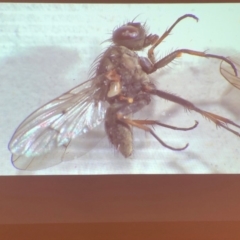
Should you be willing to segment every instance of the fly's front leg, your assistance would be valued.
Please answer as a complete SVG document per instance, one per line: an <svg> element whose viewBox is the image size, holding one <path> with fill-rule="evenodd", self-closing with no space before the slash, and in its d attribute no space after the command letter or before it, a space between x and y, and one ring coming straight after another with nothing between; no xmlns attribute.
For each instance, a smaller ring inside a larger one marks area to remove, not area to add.
<svg viewBox="0 0 240 240"><path fill-rule="evenodd" d="M222 127L231 132L239 137L240 137L240 133L232 129L227 126L228 124L234 126L238 128L240 128L240 125L236 124L236 123L229 119L213 113L202 110L194 105L194 104L182 98L166 92L156 89L155 87L149 84L145 86L145 91L151 94L156 95L164 99L177 103L181 105L188 110L192 110L199 113L203 116L205 117L216 124L216 126Z"/></svg>
<svg viewBox="0 0 240 240"><path fill-rule="evenodd" d="M171 53L154 64L152 68L149 73L149 74L156 71L156 70L165 66L174 60L175 58L183 56L181 55L183 54L187 54L200 57L210 58L214 58L219 59L227 63L231 66L234 71L234 72L237 77L237 70L234 64L227 58L222 56L211 54L207 54L204 52L197 51L188 49L180 49Z"/></svg>
<svg viewBox="0 0 240 240"><path fill-rule="evenodd" d="M195 15L191 14L186 14L176 20L172 26L167 30L165 32L161 37L156 38L156 37L151 40L155 42L152 42L152 46L148 51L148 57L154 65L155 61L156 62L154 54L154 49L167 37L175 26L182 20L189 17L195 19L197 22L198 20L198 19ZM147 37L147 39L149 38L151 39L152 34ZM153 35L156 36L158 35Z"/></svg>

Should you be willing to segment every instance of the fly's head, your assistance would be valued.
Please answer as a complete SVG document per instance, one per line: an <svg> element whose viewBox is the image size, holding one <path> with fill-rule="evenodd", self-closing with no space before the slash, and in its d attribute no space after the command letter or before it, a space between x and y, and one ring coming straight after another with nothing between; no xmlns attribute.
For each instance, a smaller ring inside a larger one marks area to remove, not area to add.
<svg viewBox="0 0 240 240"><path fill-rule="evenodd" d="M147 37L145 25L146 24L142 25L141 23L137 22L127 22L129 23L125 24L113 31L112 38L112 42L117 45L124 46L129 49L132 50L140 50L144 48L145 46L145 42Z"/></svg>

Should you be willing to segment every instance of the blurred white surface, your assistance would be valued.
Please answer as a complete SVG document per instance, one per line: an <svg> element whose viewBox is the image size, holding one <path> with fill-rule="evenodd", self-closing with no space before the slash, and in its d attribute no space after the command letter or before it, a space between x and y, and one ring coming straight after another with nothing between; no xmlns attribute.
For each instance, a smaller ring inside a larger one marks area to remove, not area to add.
<svg viewBox="0 0 240 240"><path fill-rule="evenodd" d="M189 147L181 152L175 152L164 148L148 134L136 131L134 156L126 160L112 148L106 137L79 159L66 162L50 168L38 171L19 171L13 167L10 160L11 155L7 147L9 141L16 128L29 114L47 102L88 79L88 74L92 61L107 47L109 43L100 44L105 40L110 38L112 30L117 26L131 20L139 14L136 21L147 22L149 33L155 33L160 35L179 17L187 13L195 14L199 19L198 23L192 19L186 19L179 23L170 36L158 47L157 52L159 58L178 48L187 48L200 51L208 50L209 53L230 56L240 54L240 33L239 29L240 21L240 4L224 4L142 5L125 4L116 5L35 4L22 4L0 3L0 88L1 92L0 108L1 112L0 119L1 128L0 149L0 175L29 174L147 174L170 173L240 173L240 139L223 129L216 129L213 123L207 121L197 114L185 112L183 108L160 99L155 98L151 108L146 108L144 116L150 119L151 114L163 122L181 127L191 126L195 120L199 120L199 125L196 129L186 132L175 131L155 126L156 133L171 146L184 146L188 141ZM240 124L239 104L240 100L240 92L230 86L220 74L219 69L220 61L183 55L181 59L152 75L151 79L158 81L158 87L191 101L201 108L229 118Z"/></svg>

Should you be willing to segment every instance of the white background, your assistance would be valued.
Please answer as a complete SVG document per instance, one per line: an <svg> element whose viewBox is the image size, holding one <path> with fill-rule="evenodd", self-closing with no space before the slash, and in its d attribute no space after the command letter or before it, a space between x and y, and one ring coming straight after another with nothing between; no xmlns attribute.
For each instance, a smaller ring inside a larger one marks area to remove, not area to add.
<svg viewBox="0 0 240 240"><path fill-rule="evenodd" d="M240 173L240 139L223 129L216 129L214 124L204 119L198 114L185 112L183 108L160 99L154 104L141 116L150 118L150 112L154 111L156 119L166 123L181 127L190 127L197 119L200 125L194 130L187 132L174 131L159 127L154 127L160 137L172 146L179 147L184 146L188 141L189 147L181 152L174 152L163 147L149 135L135 131L135 149L133 157L126 159L116 152L105 137L91 150L86 150L86 154L77 160L65 162L54 167L38 171L19 171L13 167L10 160L11 155L7 147L9 141L17 126L32 112L47 102L82 82L88 79L88 73L92 62L110 43L101 44L104 40L109 39L114 28L130 20L140 14L135 21L147 22L149 33L162 34L179 17L187 13L195 14L199 18L199 22L189 18L184 20L174 29L172 33L159 47L157 51L159 58L178 48L187 48L227 56L232 56L240 54L240 14L240 4L227 4L137 5L122 5L27 4L6 4L0 3L0 10L0 123L1 128L0 149L0 175L29 174L105 174L184 173ZM220 62L213 59L202 59L197 57L183 55L181 59L150 77L156 80L160 88L194 102L197 106L229 118L236 122L240 123L239 105L240 99L240 92L232 88L220 74L219 69Z"/></svg>

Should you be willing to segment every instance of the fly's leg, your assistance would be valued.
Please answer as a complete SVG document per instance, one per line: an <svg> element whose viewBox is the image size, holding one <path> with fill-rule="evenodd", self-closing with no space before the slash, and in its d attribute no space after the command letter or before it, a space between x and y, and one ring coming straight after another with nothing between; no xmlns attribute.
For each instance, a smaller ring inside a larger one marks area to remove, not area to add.
<svg viewBox="0 0 240 240"><path fill-rule="evenodd" d="M146 43L147 43L145 47L150 45L152 43L152 47L148 50L148 58L153 66L149 66L149 62L147 64L148 66L143 66L144 71L149 74L156 71L156 70L165 66L171 62L177 57L181 57L182 53L184 53L201 57L212 58L214 58L219 59L229 64L232 68L234 71L236 77L237 75L237 70L234 64L228 58L221 56L210 54L206 54L205 52L201 52L187 49L183 49L177 50L171 53L162 59L158 61L156 61L154 54L154 50L170 33L175 26L182 20L188 17L192 18L198 21L198 18L194 15L190 14L186 14L176 20L174 24L167 30L165 32L161 37L158 37L158 35L149 35L146 39ZM140 59L140 61L146 62L148 60L144 59Z"/></svg>
<svg viewBox="0 0 240 240"><path fill-rule="evenodd" d="M145 125L158 125L176 130L182 130L184 131L191 130L197 126L198 122L196 120L194 125L188 128L180 128L161 123L162 122L151 120L137 120L131 119L127 117L126 116L136 112L143 108L145 106L150 102L150 99L148 94L139 94L132 104L125 105L118 109L116 113L116 119L124 125L127 126L133 126L148 132L160 143L165 147L170 149L179 151L184 149L187 148L188 144L181 148L175 148L168 145L156 135L152 129Z"/></svg>
<svg viewBox="0 0 240 240"><path fill-rule="evenodd" d="M145 86L145 91L151 94L156 95L164 99L177 103L181 105L188 110L192 110L199 113L203 116L205 117L216 124L216 126L222 127L229 131L238 136L240 136L240 133L228 127L227 124L229 124L238 128L240 128L240 125L236 124L236 123L229 119L200 109L190 102L180 97L174 95L157 89L149 84Z"/></svg>
<svg viewBox="0 0 240 240"><path fill-rule="evenodd" d="M155 38L152 39L152 46L148 51L148 57L154 65L155 61L156 62L154 54L154 49L167 37L175 26L182 20L189 17L195 19L197 22L198 20L198 19L195 15L191 14L186 14L176 20L172 26L163 33L161 37ZM151 36L150 34L147 38L147 41L149 37L151 41ZM156 36L158 35L153 35Z"/></svg>
<svg viewBox="0 0 240 240"><path fill-rule="evenodd" d="M165 147L172 150L179 151L183 150L187 148L189 144L187 143L184 147L180 148L175 148L168 145L155 134L155 132L149 127L145 125L149 124L147 120L135 120L128 118L125 117L119 113L117 116L118 120L124 123L125 124L130 125L134 127L136 127L150 133L157 141ZM162 124L156 121L152 121L150 121L155 123L153 124L161 125L163 125ZM192 127L192 128L196 127L196 124ZM153 125L152 122L151 125Z"/></svg>
<svg viewBox="0 0 240 240"><path fill-rule="evenodd" d="M157 125L171 129L175 130L186 131L191 130L197 127L198 123L198 121L195 121L195 124L193 126L186 128L182 128L170 125L165 124L158 121L152 120L132 120L135 122L142 125L142 124L147 125Z"/></svg>
<svg viewBox="0 0 240 240"><path fill-rule="evenodd" d="M227 63L231 66L234 71L234 72L237 77L237 70L235 66L232 61L231 61L227 58L222 56L211 54L207 54L204 52L197 51L188 49L180 49L171 53L154 64L151 70L149 69L148 75L149 74L156 71L156 70L165 66L174 60L175 58L180 57L181 57L182 54L187 54L200 57L210 58L214 58L219 59Z"/></svg>

